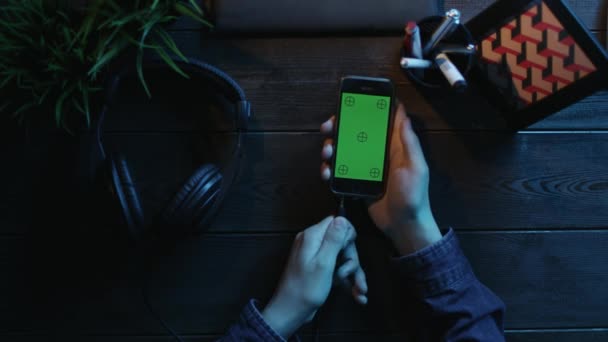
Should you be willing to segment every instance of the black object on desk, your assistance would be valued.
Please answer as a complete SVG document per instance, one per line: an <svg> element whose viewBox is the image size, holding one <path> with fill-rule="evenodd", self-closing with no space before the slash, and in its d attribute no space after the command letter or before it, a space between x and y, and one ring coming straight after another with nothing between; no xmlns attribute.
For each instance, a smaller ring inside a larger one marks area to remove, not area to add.
<svg viewBox="0 0 608 342"><path fill-rule="evenodd" d="M231 0L219 0L212 3L217 30L221 31L244 32L332 32L338 31L345 32L377 30L382 31L392 30L403 27L404 18L417 21L428 16L437 15L440 11L439 0L424 1L378 0L373 1L363 0L333 0L320 2L312 1L288 0L263 0L253 1Z"/></svg>

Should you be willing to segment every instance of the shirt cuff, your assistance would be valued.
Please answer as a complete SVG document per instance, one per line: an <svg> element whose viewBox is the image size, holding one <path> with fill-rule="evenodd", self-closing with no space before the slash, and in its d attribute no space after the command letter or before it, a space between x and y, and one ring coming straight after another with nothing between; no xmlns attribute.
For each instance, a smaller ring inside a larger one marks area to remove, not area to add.
<svg viewBox="0 0 608 342"><path fill-rule="evenodd" d="M443 292L463 281L475 279L471 266L461 250L458 240L451 227L441 240L413 254L405 256L393 258L391 262L397 269L401 277L409 284L413 287L417 294L423 297L430 297Z"/></svg>
<svg viewBox="0 0 608 342"><path fill-rule="evenodd" d="M241 320L247 324L253 331L261 337L263 341L267 341L286 342L286 340L282 337L267 324L258 309L259 302L255 299L251 299L247 305L246 305L241 314ZM294 335L294 336L289 339L289 341L299 341L298 337Z"/></svg>

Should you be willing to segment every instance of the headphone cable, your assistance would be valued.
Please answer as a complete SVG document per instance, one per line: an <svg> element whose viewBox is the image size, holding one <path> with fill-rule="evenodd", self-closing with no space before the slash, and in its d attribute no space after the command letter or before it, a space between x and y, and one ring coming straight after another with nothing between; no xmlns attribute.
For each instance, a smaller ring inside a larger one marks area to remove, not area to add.
<svg viewBox="0 0 608 342"><path fill-rule="evenodd" d="M150 303L148 293L147 284L145 283L141 286L143 301L150 314L152 314L154 317L164 328L175 340L179 342L183 342L183 340L163 319L154 309Z"/></svg>
<svg viewBox="0 0 608 342"><path fill-rule="evenodd" d="M176 331L172 329L169 325L153 307L150 301L149 294L149 281L148 277L149 273L147 259L146 257L147 253L146 246L138 246L142 251L139 256L143 259L141 259L140 278L141 283L140 287L142 298L145 306L150 314L159 322L169 335L173 337L175 341L180 342L184 342L184 340L178 335Z"/></svg>
<svg viewBox="0 0 608 342"><path fill-rule="evenodd" d="M315 342L319 342L320 338L320 315L321 307L317 312L313 319L313 341Z"/></svg>

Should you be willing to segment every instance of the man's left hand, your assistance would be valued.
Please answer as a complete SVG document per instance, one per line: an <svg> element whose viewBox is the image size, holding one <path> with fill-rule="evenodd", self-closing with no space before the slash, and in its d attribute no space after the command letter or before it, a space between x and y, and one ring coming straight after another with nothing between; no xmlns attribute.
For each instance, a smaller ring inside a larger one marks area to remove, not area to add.
<svg viewBox="0 0 608 342"><path fill-rule="evenodd" d="M334 279L344 285L349 286L356 301L361 304L367 304L367 285L364 273L360 265L354 242L356 235L355 229L349 221L342 217L329 216L319 223L297 234L292 249L287 266L281 279L280 285L262 313L265 320L273 329L283 337L287 339L303 324L311 321L316 312L328 297ZM341 263L337 269L338 257L342 251Z"/></svg>

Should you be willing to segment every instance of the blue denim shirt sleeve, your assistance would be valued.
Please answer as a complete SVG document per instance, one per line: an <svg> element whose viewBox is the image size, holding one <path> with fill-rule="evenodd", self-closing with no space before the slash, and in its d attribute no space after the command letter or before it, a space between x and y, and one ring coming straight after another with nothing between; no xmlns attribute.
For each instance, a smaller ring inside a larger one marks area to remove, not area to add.
<svg viewBox="0 0 608 342"><path fill-rule="evenodd" d="M235 341L253 342L256 341L281 342L285 342L286 340L273 330L264 320L258 308L259 302L252 298L241 313L237 322L231 326L225 336L218 340L222 342ZM299 341L299 337L295 336L289 339L289 341Z"/></svg>
<svg viewBox="0 0 608 342"><path fill-rule="evenodd" d="M440 341L504 341L503 321L505 305L493 292L486 287L476 278L468 261L462 251L454 231L450 229L440 241L411 255L395 258L391 261L408 288L421 303L424 310L423 314L422 334L425 340Z"/></svg>
<svg viewBox="0 0 608 342"><path fill-rule="evenodd" d="M424 306L422 340L435 341L504 341L503 320L505 307L502 301L491 291L478 281L460 247L456 236L451 228L440 241L411 255L395 258L391 261L396 270L405 281L405 285ZM257 307L257 301L251 300L242 312L238 322L234 324L220 341L285 341L263 319ZM289 341L300 341L296 336Z"/></svg>

